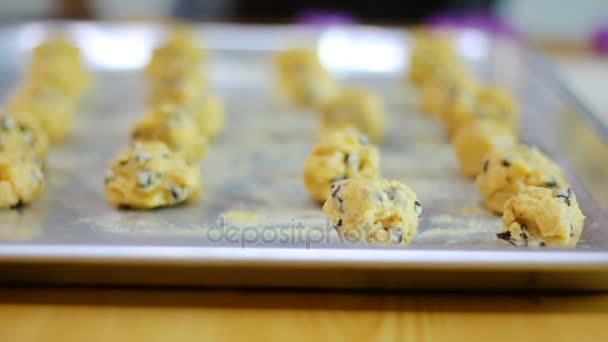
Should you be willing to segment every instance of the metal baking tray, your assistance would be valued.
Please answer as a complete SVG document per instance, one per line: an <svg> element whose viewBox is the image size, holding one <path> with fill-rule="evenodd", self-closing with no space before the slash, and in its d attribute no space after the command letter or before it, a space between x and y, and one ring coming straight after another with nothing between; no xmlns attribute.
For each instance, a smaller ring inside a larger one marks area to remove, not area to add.
<svg viewBox="0 0 608 342"><path fill-rule="evenodd" d="M404 29L363 26L319 28L284 26L202 25L196 27L210 53L207 67L210 88L224 99L228 114L227 130L202 163L205 191L203 199L192 205L146 212L118 210L106 204L103 193L104 168L115 152L127 145L130 127L146 108L146 83L141 74L153 48L167 33L159 25L79 22L40 22L0 27L0 78L2 94L8 94L17 84L31 48L51 33L63 32L81 47L84 58L96 77L96 85L84 102L69 140L54 147L48 161L48 187L40 201L20 211L0 211L0 279L1 283L220 286L253 286L489 290L500 289L543 289L608 290L608 128L562 84L545 60L522 43L497 38L472 30L453 31L454 43L464 61L484 80L505 86L518 97L523 115L523 141L538 145L564 168L587 218L583 236L576 250L516 248L494 238L502 220L484 210L473 182L460 176L457 163L440 123L418 112L416 91L404 81L413 37ZM277 91L272 56L276 51L295 46L317 46L322 63L344 83L369 88L382 98L390 115L387 136L380 147L382 176L407 183L417 194L425 209L416 239L407 247L381 247L340 239L329 225L318 204L310 200L302 181L303 164L316 139L316 113L291 106Z"/></svg>

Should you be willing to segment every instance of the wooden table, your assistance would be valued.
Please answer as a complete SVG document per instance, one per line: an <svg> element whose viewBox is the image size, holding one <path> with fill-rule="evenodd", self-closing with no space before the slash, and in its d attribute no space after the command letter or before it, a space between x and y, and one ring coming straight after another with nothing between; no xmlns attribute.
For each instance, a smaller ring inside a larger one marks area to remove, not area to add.
<svg viewBox="0 0 608 342"><path fill-rule="evenodd" d="M559 296L470 295L326 292L193 290L95 289L2 289L0 293L0 341L95 341L99 340L158 341L183 341L193 339L212 341L240 339L250 341L280 340L285 341L335 340L362 341L382 340L459 341L604 341L608 341L608 295L586 294Z"/></svg>

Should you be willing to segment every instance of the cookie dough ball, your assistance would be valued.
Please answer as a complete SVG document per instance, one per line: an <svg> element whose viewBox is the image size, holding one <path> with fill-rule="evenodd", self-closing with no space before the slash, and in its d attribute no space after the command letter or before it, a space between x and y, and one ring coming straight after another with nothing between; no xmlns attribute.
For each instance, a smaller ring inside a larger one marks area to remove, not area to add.
<svg viewBox="0 0 608 342"><path fill-rule="evenodd" d="M512 96L504 90L496 88L481 88L475 93L474 97L461 97L454 101L448 106L446 115L444 117L444 122L449 135L455 134L457 130L468 125L477 120L490 120L500 122L510 127L514 133L518 133L519 117L517 111L517 107Z"/></svg>
<svg viewBox="0 0 608 342"><path fill-rule="evenodd" d="M163 77L168 74L190 72L196 70L200 72L204 58L204 50L198 46L196 38L190 33L185 30L181 30L173 33L172 37L162 46L154 50L150 61L146 70L146 75L153 81Z"/></svg>
<svg viewBox="0 0 608 342"><path fill-rule="evenodd" d="M291 49L280 53L276 56L275 63L279 71L279 85L296 105L304 107L317 107L323 103L337 91L337 83L322 66L318 59L317 54L315 50L300 49Z"/></svg>
<svg viewBox="0 0 608 342"><path fill-rule="evenodd" d="M222 100L216 96L209 94L207 94L194 101L192 105L192 112L195 120L198 124L201 134L211 139L215 139L223 133L225 127L226 115Z"/></svg>
<svg viewBox="0 0 608 342"><path fill-rule="evenodd" d="M502 231L497 234L497 238L505 240L517 246L524 246L539 247L548 246L575 247L582 233L585 218L580 209L573 191L569 188L550 189L539 187L528 187L506 202L502 219L504 227Z"/></svg>
<svg viewBox="0 0 608 342"><path fill-rule="evenodd" d="M305 185L311 196L318 201L323 202L329 197L331 190L330 185L337 181L350 178L373 177L378 177L379 171L379 154L377 148L369 143L367 138L355 129L345 129L328 135L320 141L306 161L304 173L304 179Z"/></svg>
<svg viewBox="0 0 608 342"><path fill-rule="evenodd" d="M201 72L193 71L189 71L187 72L182 72L168 73L162 76L159 76L152 84L151 102L155 104L167 102L175 102L182 103L191 101L203 95L205 84L205 80Z"/></svg>
<svg viewBox="0 0 608 342"><path fill-rule="evenodd" d="M36 158L23 158L9 161L5 160L0 160L0 208L11 208L29 204L41 194L44 188L44 177L41 168L41 163Z"/></svg>
<svg viewBox="0 0 608 342"><path fill-rule="evenodd" d="M416 194L406 186L396 181L388 181L383 179L357 178L338 182L333 185L331 195L323 207L323 211L328 217L338 233L349 238L383 244L407 244L415 237L419 220L422 213L421 203L417 199Z"/></svg>
<svg viewBox="0 0 608 342"><path fill-rule="evenodd" d="M79 100L84 93L91 87L92 81L92 77L88 74L81 74L74 72L61 72L60 69L51 69L34 66L30 67L28 75L26 77L26 83L37 84L43 84L59 90L63 93L70 97L75 101Z"/></svg>
<svg viewBox="0 0 608 342"><path fill-rule="evenodd" d="M190 202L199 198L202 193L201 173L198 167L188 165L180 156L171 152L167 146L161 142L151 141L153 142L135 143L131 148L121 151L110 163L105 180L105 191L108 202L118 206L124 206L136 209L150 209L160 207L177 205L186 202Z"/></svg>
<svg viewBox="0 0 608 342"><path fill-rule="evenodd" d="M197 163L204 157L207 151L208 143L207 138L201 135L196 123L190 116L175 110L174 106L166 104L153 107L135 126L132 131L131 136L131 141L160 141L166 144L174 153L179 155L189 163Z"/></svg>
<svg viewBox="0 0 608 342"><path fill-rule="evenodd" d="M44 160L48 152L49 142L47 135L39 124L37 120L30 116L22 115L17 117L6 114L0 114L0 163L15 160L22 157L34 157L40 160Z"/></svg>
<svg viewBox="0 0 608 342"><path fill-rule="evenodd" d="M163 105L174 106L176 112L181 112L192 117L197 124L200 131L200 134L210 139L216 138L222 134L225 127L226 113L222 101L218 97L211 94L204 94L187 100L165 99L152 105Z"/></svg>
<svg viewBox="0 0 608 342"><path fill-rule="evenodd" d="M511 198L519 193L529 186L535 186L555 189L556 188L567 187L567 183L560 168L537 148L524 145L519 145L511 148L496 151L490 154L484 163L483 170L477 177L476 184L484 199L486 207L497 214L503 213L504 204Z"/></svg>
<svg viewBox="0 0 608 342"><path fill-rule="evenodd" d="M427 33L416 34L416 40L412 52L410 61L409 78L411 82L418 86L423 86L426 82L431 81L447 70L457 69L461 69L459 62L450 40L449 37L437 34Z"/></svg>
<svg viewBox="0 0 608 342"><path fill-rule="evenodd" d="M375 142L381 141L384 135L386 115L381 101L374 95L364 90L351 88L342 90L321 106L320 129L323 136L327 132L352 126L357 128Z"/></svg>
<svg viewBox="0 0 608 342"><path fill-rule="evenodd" d="M493 121L478 121L459 130L452 138L452 143L460 164L460 169L463 175L467 177L475 177L483 171L483 166L487 156L493 152L513 147L517 144L516 140L511 129L504 124Z"/></svg>
<svg viewBox="0 0 608 342"><path fill-rule="evenodd" d="M66 92L75 96L80 96L84 91L90 87L91 82L91 76L87 70L83 62L78 48L61 38L57 37L43 43L36 47L33 52L28 79L32 82L39 82L50 83L59 87Z"/></svg>
<svg viewBox="0 0 608 342"><path fill-rule="evenodd" d="M43 84L28 84L17 92L16 96L10 101L8 111L16 117L27 116L35 118L46 133L52 143L58 142L64 139L71 130L73 126L76 109L76 104L74 100L59 90Z"/></svg>
<svg viewBox="0 0 608 342"><path fill-rule="evenodd" d="M468 75L461 72L447 72L423 84L421 88L421 98L420 107L423 112L432 116L441 118L443 114L452 100L462 96L461 93L473 93L477 86L477 82Z"/></svg>

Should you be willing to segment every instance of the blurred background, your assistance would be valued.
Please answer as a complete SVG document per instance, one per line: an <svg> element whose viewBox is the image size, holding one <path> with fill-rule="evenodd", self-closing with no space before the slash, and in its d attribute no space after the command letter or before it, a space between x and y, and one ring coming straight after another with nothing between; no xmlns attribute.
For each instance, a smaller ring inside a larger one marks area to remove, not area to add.
<svg viewBox="0 0 608 342"><path fill-rule="evenodd" d="M429 24L437 26L473 27L493 33L527 40L554 57L564 78L599 112L608 112L608 99L603 92L608 76L608 0L439 0L434 1L414 0L224 0L0 0L0 22L5 23L42 19L119 20L153 20L170 17L193 21L257 23L295 23L321 25L358 23L377 24L396 26Z"/></svg>
<svg viewBox="0 0 608 342"><path fill-rule="evenodd" d="M192 20L254 22L282 22L330 20L348 22L358 21L394 25L430 22L456 22L515 31L532 38L559 41L588 41L608 23L608 1L602 0L458 0L414 1L392 0L229 0L21 0L0 0L0 20L9 21L44 18L97 19L109 20L126 19L146 19L173 16Z"/></svg>

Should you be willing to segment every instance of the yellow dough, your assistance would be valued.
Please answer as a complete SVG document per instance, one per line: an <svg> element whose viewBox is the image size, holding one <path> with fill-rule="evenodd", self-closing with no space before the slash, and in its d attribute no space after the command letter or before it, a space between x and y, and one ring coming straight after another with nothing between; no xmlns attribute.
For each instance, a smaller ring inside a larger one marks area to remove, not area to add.
<svg viewBox="0 0 608 342"><path fill-rule="evenodd" d="M477 120L489 120L498 121L511 127L514 133L518 132L519 119L515 102L512 96L504 90L496 88L482 88L477 91L473 97L464 96L450 103L444 116L444 122L449 135L455 134L457 130L468 125Z"/></svg>
<svg viewBox="0 0 608 342"><path fill-rule="evenodd" d="M504 204L511 198L519 193L529 186L535 186L551 188L568 187L561 169L538 149L525 145L519 145L511 148L496 151L490 154L484 164L482 173L477 176L476 184L483 197L487 208L494 212L499 214L503 213Z"/></svg>
<svg viewBox="0 0 608 342"><path fill-rule="evenodd" d="M421 87L421 100L420 107L423 112L432 116L441 118L444 114L448 106L452 100L464 95L474 93L478 86L476 81L468 75L461 72L446 72L443 74L439 75L434 79L424 83Z"/></svg>
<svg viewBox="0 0 608 342"><path fill-rule="evenodd" d="M44 177L41 168L41 164L38 159L22 157L22 158L0 159L0 208L9 208L29 204L41 194L44 188Z"/></svg>
<svg viewBox="0 0 608 342"><path fill-rule="evenodd" d="M171 105L159 105L153 107L136 125L132 130L131 141L159 141L163 142L175 153L182 157L189 163L196 163L204 157L207 151L208 143L207 138L201 135L197 125L193 118L186 114L175 110L175 107Z"/></svg>
<svg viewBox="0 0 608 342"><path fill-rule="evenodd" d="M34 157L40 160L44 160L48 152L49 142L47 135L40 126L36 119L24 115L17 117L5 114L0 114L0 164L23 157Z"/></svg>
<svg viewBox="0 0 608 342"><path fill-rule="evenodd" d="M144 143L134 143L132 148L121 151L110 163L105 180L105 191L108 202L118 206L124 206L136 209L149 209L166 206L171 206L198 199L202 193L201 173L198 167L188 165L181 157L171 152L166 145L160 142L146 142Z"/></svg>
<svg viewBox="0 0 608 342"><path fill-rule="evenodd" d="M359 240L383 244L407 244L415 237L419 220L422 213L421 203L417 199L416 194L406 186L396 181L389 181L378 178L374 179L368 178L357 178L340 181L332 185L331 195L324 205L323 210L339 234L349 239Z"/></svg>
<svg viewBox="0 0 608 342"><path fill-rule="evenodd" d="M321 108L320 126L321 136L325 135L327 132L352 126L357 128L375 142L381 141L384 135L386 115L381 102L375 95L360 89L351 88L353 89L344 89L325 103Z"/></svg>
<svg viewBox="0 0 608 342"><path fill-rule="evenodd" d="M76 104L74 100L59 90L46 85L37 83L35 84L28 84L17 92L16 96L10 101L8 111L16 117L25 116L34 117L40 124L48 136L51 142L57 142L63 140L72 128L76 111Z"/></svg>
<svg viewBox="0 0 608 342"><path fill-rule="evenodd" d="M152 84L151 101L153 103L175 102L182 103L190 101L204 95L205 80L201 72L194 70L189 71L168 73L158 77Z"/></svg>
<svg viewBox="0 0 608 342"><path fill-rule="evenodd" d="M61 38L55 38L41 44L34 49L29 69L28 82L50 84L59 88L66 93L76 97L80 96L91 85L91 76L86 69L80 55L79 49L75 46L68 43Z"/></svg>
<svg viewBox="0 0 608 342"><path fill-rule="evenodd" d="M483 171L483 167L486 156L495 151L512 147L517 143L512 131L508 126L494 121L477 121L459 130L452 138L452 143L460 164L460 169L463 175L467 177L475 177Z"/></svg>
<svg viewBox="0 0 608 342"><path fill-rule="evenodd" d="M225 127L226 113L221 99L211 94L205 94L188 100L177 101L173 99L162 100L152 104L156 105L174 106L176 111L180 111L192 117L197 124L202 135L210 139L216 138L222 134Z"/></svg>
<svg viewBox="0 0 608 342"><path fill-rule="evenodd" d="M311 107L315 108L322 104L328 99L337 91L338 87L335 81L323 67L319 61L315 50L299 49L293 49L281 52L276 56L275 63L279 72L279 85L296 105L304 107Z"/></svg>
<svg viewBox="0 0 608 342"><path fill-rule="evenodd" d="M226 114L222 100L216 96L209 94L207 94L194 101L192 104L192 112L195 120L198 124L201 134L211 139L216 138L222 134L225 128Z"/></svg>
<svg viewBox="0 0 608 342"><path fill-rule="evenodd" d="M418 86L422 86L427 82L432 80L447 70L461 68L460 64L449 38L441 35L426 33L417 34L414 46L412 50L410 61L409 78L411 82Z"/></svg>
<svg viewBox="0 0 608 342"><path fill-rule="evenodd" d="M327 200L331 191L330 185L334 182L348 178L371 177L377 177L379 173L379 154L377 148L369 143L366 137L354 129L344 129L325 136L315 147L306 161L304 173L304 181L307 189L312 197L318 201L323 202Z"/></svg>
<svg viewBox="0 0 608 342"><path fill-rule="evenodd" d="M171 37L163 46L159 47L154 50L146 71L147 76L154 81L162 78L168 75L177 73L184 74L191 72L202 72L202 65L205 53L204 50L197 45L196 40L190 33L185 30L181 30L173 33Z"/></svg>
<svg viewBox="0 0 608 342"><path fill-rule="evenodd" d="M549 189L540 187L528 187L506 202L502 219L504 227L502 231L498 233L497 237L518 246L542 247L547 246L575 247L582 233L585 218L580 209L575 196L570 188Z"/></svg>

